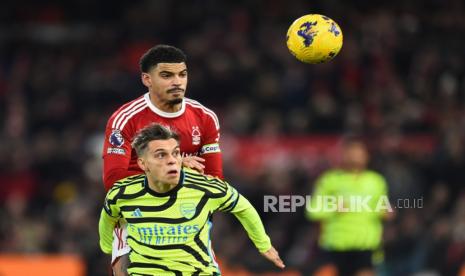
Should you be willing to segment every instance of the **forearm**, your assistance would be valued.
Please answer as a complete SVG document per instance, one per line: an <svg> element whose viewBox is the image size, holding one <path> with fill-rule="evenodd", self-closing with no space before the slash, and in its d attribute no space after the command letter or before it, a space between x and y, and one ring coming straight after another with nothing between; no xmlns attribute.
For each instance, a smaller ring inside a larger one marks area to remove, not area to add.
<svg viewBox="0 0 465 276"><path fill-rule="evenodd" d="M107 254L111 254L112 250L113 233L114 227L118 219L110 216L102 209L100 218L99 223L99 228L100 246L102 251Z"/></svg>
<svg viewBox="0 0 465 276"><path fill-rule="evenodd" d="M249 237L253 242L259 251L262 253L270 249L271 247L271 243L270 239L266 233L262 222L259 215L255 209L246 198L240 196L239 201L235 209L238 211L233 211L233 213L237 218L245 229Z"/></svg>
<svg viewBox="0 0 465 276"><path fill-rule="evenodd" d="M205 159L205 168L204 172L205 174L215 176L221 178L219 179L224 179L222 167L222 156L221 152L216 152L218 153L212 153L204 154L199 157L201 157Z"/></svg>

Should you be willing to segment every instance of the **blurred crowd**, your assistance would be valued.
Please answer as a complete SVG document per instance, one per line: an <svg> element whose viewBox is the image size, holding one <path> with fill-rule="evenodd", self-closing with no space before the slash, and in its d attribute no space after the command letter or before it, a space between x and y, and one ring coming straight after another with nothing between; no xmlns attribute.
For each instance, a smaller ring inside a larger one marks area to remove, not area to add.
<svg viewBox="0 0 465 276"><path fill-rule="evenodd" d="M187 94L215 111L220 118L226 177L261 211L264 194L310 194L316 177L333 163L323 156L311 170L296 158L258 171L253 175L244 176L229 147L237 139L279 140L288 137L311 137L322 134L336 136L354 133L366 136L372 155L371 166L387 177L391 200L424 198L423 208L398 209L394 220L385 224L384 249L379 258L379 275L410 275L428 271L435 275L456 275L465 261L465 62L465 3L459 0L393 1L214 1L59 1L2 1L0 7L0 165L0 253L76 253L84 257L89 275L105 275L109 261L98 248L97 224L104 193L101 177L101 147L106 120L117 107L145 92L139 76L138 59L145 50L158 43L171 44L183 49L188 56L189 81ZM323 13L338 22L344 33L344 45L340 54L330 63L319 65L306 65L295 60L285 47L285 33L293 20L307 13ZM316 240L319 227L304 220L303 209L295 213L261 213L274 243L288 266L309 275L316 264ZM214 248L218 256L230 265L240 265L256 273L272 269L256 252L236 220L217 215L214 219ZM409 151L398 145L413 135L424 135L432 145L422 150Z"/></svg>

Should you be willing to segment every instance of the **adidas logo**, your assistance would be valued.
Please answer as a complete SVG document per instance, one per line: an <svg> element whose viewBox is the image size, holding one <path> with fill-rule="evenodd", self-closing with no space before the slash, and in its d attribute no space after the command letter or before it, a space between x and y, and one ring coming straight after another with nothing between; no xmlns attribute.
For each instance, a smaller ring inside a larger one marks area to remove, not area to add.
<svg viewBox="0 0 465 276"><path fill-rule="evenodd" d="M142 214L139 208L138 208L134 210L132 214L132 217L142 217Z"/></svg>

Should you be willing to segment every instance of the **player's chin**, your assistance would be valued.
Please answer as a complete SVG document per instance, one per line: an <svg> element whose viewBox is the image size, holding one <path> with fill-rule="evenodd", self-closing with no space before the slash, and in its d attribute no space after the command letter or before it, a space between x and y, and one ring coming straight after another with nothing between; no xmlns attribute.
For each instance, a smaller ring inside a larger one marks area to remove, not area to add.
<svg viewBox="0 0 465 276"><path fill-rule="evenodd" d="M170 95L169 103L172 104L178 104L182 103L182 101L184 97L184 93L174 93Z"/></svg>

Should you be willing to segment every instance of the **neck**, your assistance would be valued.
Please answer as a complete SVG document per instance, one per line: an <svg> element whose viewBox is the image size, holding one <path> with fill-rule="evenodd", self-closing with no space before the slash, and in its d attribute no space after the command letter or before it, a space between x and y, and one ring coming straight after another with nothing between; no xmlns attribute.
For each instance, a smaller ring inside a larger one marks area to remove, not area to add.
<svg viewBox="0 0 465 276"><path fill-rule="evenodd" d="M178 185L176 184L178 183L174 184L164 183L159 181L155 181L151 179L149 178L151 177L147 177L149 188L158 193L164 193L168 192Z"/></svg>
<svg viewBox="0 0 465 276"><path fill-rule="evenodd" d="M158 98L153 94L155 93L150 92L149 95L150 100L153 105L162 111L170 113L173 113L178 111L181 110L182 106L182 102L180 103L174 104L168 101L163 101Z"/></svg>

